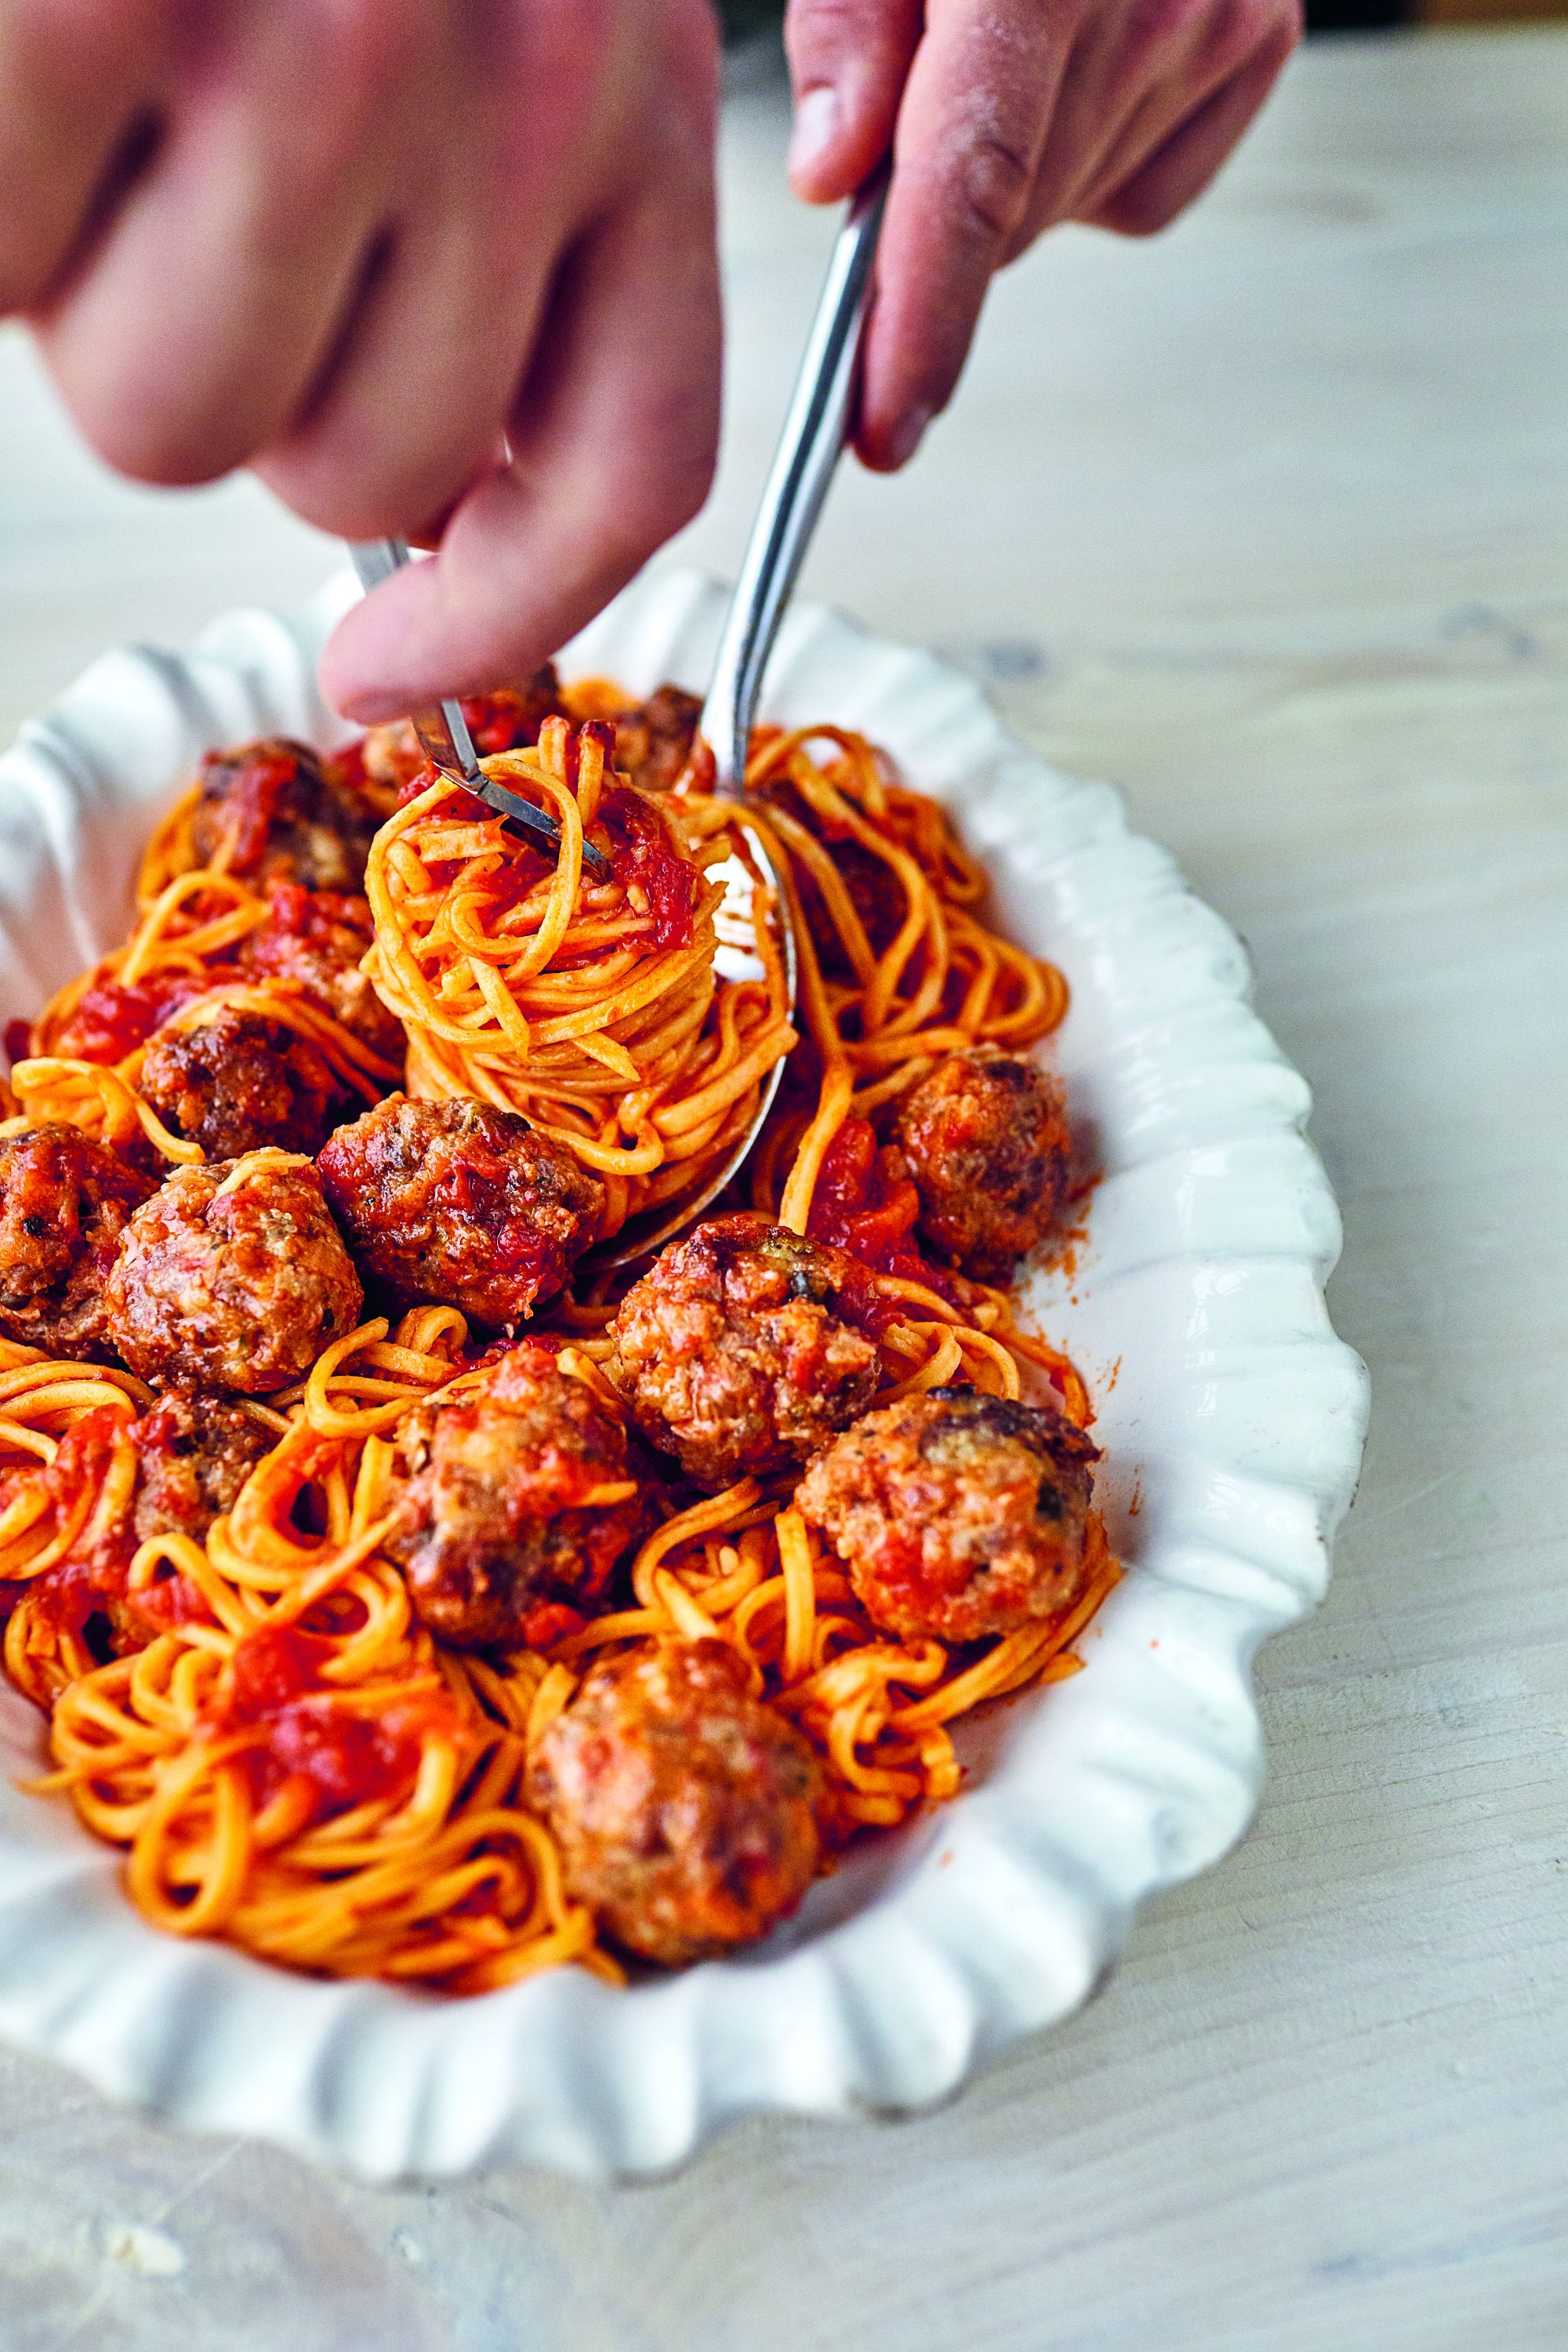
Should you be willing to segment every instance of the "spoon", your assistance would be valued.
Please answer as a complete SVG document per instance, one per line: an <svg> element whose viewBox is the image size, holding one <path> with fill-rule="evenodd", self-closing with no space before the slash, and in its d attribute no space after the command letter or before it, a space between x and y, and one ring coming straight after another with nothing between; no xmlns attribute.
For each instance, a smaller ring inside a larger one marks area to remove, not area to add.
<svg viewBox="0 0 1568 2352"><path fill-rule="evenodd" d="M777 448L724 623L700 730L714 754L716 793L743 803L750 735L769 657L846 439L856 390L856 368L889 177L885 166L858 192L836 242ZM597 1267L619 1266L643 1256L694 1220L724 1188L745 1159L773 1102L784 1070L782 1058L763 1084L755 1115L742 1138L701 1192L656 1229L587 1261ZM760 977L762 965L742 942L755 937L752 916L752 877L738 857L716 869L727 886L717 920L721 941L714 967L728 978ZM747 849L780 908L787 1011L795 1010L798 976L794 935L782 912L788 903L774 861L757 830L742 823Z"/></svg>

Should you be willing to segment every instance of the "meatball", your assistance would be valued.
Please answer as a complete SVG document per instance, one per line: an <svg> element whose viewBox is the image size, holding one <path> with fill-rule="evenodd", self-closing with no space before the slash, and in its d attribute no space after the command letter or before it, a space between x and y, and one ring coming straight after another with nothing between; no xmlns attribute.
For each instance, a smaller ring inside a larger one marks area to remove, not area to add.
<svg viewBox="0 0 1568 2352"><path fill-rule="evenodd" d="M237 876L292 881L311 891L354 892L362 887L367 852L378 821L373 807L327 774L318 756L304 744L280 738L261 740L234 751L209 754L204 765L199 799L193 821L193 844L197 860L206 864L226 851L227 869Z"/></svg>
<svg viewBox="0 0 1568 2352"><path fill-rule="evenodd" d="M482 756L535 745L545 719L566 715L559 680L552 664L547 663L519 687L464 699L461 708L476 751ZM374 786L393 786L408 798L435 780L433 769L410 721L404 719L371 729L360 746L364 772Z"/></svg>
<svg viewBox="0 0 1568 2352"><path fill-rule="evenodd" d="M559 679L552 663L547 663L516 688L507 688L465 700L462 710L477 751L482 756L536 745L542 727L548 717L566 716Z"/></svg>
<svg viewBox="0 0 1568 2352"><path fill-rule="evenodd" d="M469 1319L492 1327L509 1327L565 1286L574 1260L595 1238L605 1203L604 1187L561 1146L536 1132L518 1115L471 1100L418 1101L395 1095L331 1137L318 1161L328 1197L363 1269L401 1305L432 1301L457 1306Z"/></svg>
<svg viewBox="0 0 1568 2352"><path fill-rule="evenodd" d="M141 1464L134 1508L134 1528L139 1541L174 1531L200 1541L216 1517L229 1511L251 1471L277 1442L275 1434L239 1404L206 1391L170 1388L134 1432Z"/></svg>
<svg viewBox="0 0 1568 2352"><path fill-rule="evenodd" d="M361 964L374 940L368 903L361 897L307 890L285 882L270 887L268 919L245 940L239 961L247 973L290 982L384 1059L401 1065L406 1048L401 1021L382 1003Z"/></svg>
<svg viewBox="0 0 1568 2352"><path fill-rule="evenodd" d="M868 1414L813 1461L795 1494L803 1516L830 1537L870 1618L901 1640L931 1636L953 1644L1015 1631L1069 1606L1085 1587L1089 1560L1086 1541L1095 1444L1060 1412L954 1387L917 1393Z"/></svg>
<svg viewBox="0 0 1568 2352"><path fill-rule="evenodd" d="M648 1643L596 1666L543 1733L530 1762L529 1794L558 1841L568 1889L595 1909L604 1928L625 1948L668 1967L715 1956L760 1937L795 1908L817 1869L820 1767L801 1733L748 1690L744 1666L727 1643Z"/></svg>
<svg viewBox="0 0 1568 2352"><path fill-rule="evenodd" d="M319 1177L310 1165L281 1165L260 1154L251 1160L177 1169L129 1223L105 1295L110 1335L123 1360L145 1380L264 1395L302 1379L324 1345L355 1327L363 1302L361 1286L323 1199Z"/></svg>
<svg viewBox="0 0 1568 2352"><path fill-rule="evenodd" d="M636 1423L653 1446L677 1456L689 1479L713 1492L750 1473L762 1475L802 1463L868 1404L878 1383L880 1360L873 1341L835 1309L853 1304L865 1288L865 1272L845 1255L744 1212L707 1222L664 1252L625 1298L607 1329L615 1347L608 1375L627 1397Z"/></svg>
<svg viewBox="0 0 1568 2352"><path fill-rule="evenodd" d="M123 1233L133 1213L154 1190L154 1181L107 1147L67 1124L45 1124L0 1140L0 1335L65 1359L113 1360L103 1292Z"/></svg>
<svg viewBox="0 0 1568 2352"><path fill-rule="evenodd" d="M1065 1199L1069 1177L1070 1138L1060 1086L1033 1065L990 1045L979 1045L943 1058L902 1102L891 1134L921 1196L920 1230L929 1244L976 1281L1006 1282L1014 1265L1047 1230Z"/></svg>
<svg viewBox="0 0 1568 2352"><path fill-rule="evenodd" d="M851 836L823 844L866 933L872 953L879 957L891 946L908 914L908 902L902 882L887 860ZM802 913L825 976L846 984L854 984L857 977L837 927L813 874L801 863L795 870ZM756 796L764 806L777 806L820 839L821 822L786 779L762 786Z"/></svg>
<svg viewBox="0 0 1568 2352"><path fill-rule="evenodd" d="M676 783L688 764L701 710L700 698L666 682L645 702L616 714L615 765L643 791L666 791Z"/></svg>
<svg viewBox="0 0 1568 2352"><path fill-rule="evenodd" d="M548 1349L525 1342L504 1354L486 1371L482 1384L451 1399L420 1407L400 1426L399 1453L408 1481L405 1522L384 1547L404 1566L414 1607L431 1630L451 1644L511 1646L552 1636L540 1623L545 1603L586 1614L600 1601L613 1569L642 1525L642 1503L628 1460L625 1423L583 1382L561 1371ZM619 1488L619 1498L594 1502L595 1490Z"/></svg>
<svg viewBox="0 0 1568 2352"><path fill-rule="evenodd" d="M138 1083L139 1091L174 1134L199 1144L209 1160L233 1160L268 1147L312 1156L353 1101L317 1047L281 1023L225 1004L188 1026L169 1025L156 1033L147 1047Z"/></svg>

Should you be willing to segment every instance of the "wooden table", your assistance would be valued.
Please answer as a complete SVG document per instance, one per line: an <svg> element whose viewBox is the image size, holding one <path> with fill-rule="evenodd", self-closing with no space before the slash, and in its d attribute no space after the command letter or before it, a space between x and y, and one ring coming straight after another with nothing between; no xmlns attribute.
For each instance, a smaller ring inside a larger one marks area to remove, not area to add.
<svg viewBox="0 0 1568 2352"><path fill-rule="evenodd" d="M1259 1661L1273 1773L1258 1827L1237 1855L1143 1921L1121 1975L1088 2014L996 2069L948 2110L898 2128L742 2127L671 2183L612 2193L515 2174L435 2190L366 2191L252 2147L192 2140L111 2111L62 2074L10 2057L0 2065L0 2347L289 2352L1544 2352L1568 2335L1564 2180L1568 1481L1568 37L1397 37L1314 49L1219 191L1175 233L1144 247L1063 234L1004 281L962 400L905 481L844 480L813 569L816 586L881 629L935 643L976 667L1016 724L1067 766L1121 780L1137 816L1252 942L1262 1012L1310 1079L1349 1235L1334 1312L1375 1378L1368 1469L1324 1612ZM132 634L179 636L232 601L308 589L330 552L246 487L158 500L109 484L74 447L16 341L0 342L0 724L21 718L101 646ZM754 71L735 92L727 139L733 381L721 487L689 551L732 564L826 235L783 194L780 92Z"/></svg>

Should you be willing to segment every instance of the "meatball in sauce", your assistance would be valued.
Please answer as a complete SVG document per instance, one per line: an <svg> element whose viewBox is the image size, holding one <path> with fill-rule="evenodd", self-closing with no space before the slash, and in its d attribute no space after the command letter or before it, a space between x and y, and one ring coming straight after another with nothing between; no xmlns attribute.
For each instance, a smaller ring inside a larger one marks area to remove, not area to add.
<svg viewBox="0 0 1568 2352"><path fill-rule="evenodd" d="M1060 1412L954 1387L917 1393L869 1413L815 1459L796 1492L796 1506L834 1543L864 1608L879 1628L904 1640L930 1636L952 1644L1014 1632L1070 1606L1088 1583L1091 1466L1100 1456L1094 1444Z"/></svg>
<svg viewBox="0 0 1568 2352"><path fill-rule="evenodd" d="M762 1475L802 1463L871 1402L880 1370L877 1346L843 1311L864 1295L868 1276L846 1253L812 1242L756 1214L740 1213L707 1222L663 1253L626 1296L607 1329L615 1348L608 1376L627 1398L637 1427L656 1448L677 1456L688 1478L713 1492L750 1474Z"/></svg>
<svg viewBox="0 0 1568 2352"><path fill-rule="evenodd" d="M404 1567L414 1608L436 1634L454 1645L514 1646L550 1640L598 1604L614 1568L641 1527L644 1507L628 1458L626 1424L585 1383L563 1372L547 1349L526 1342L501 1355L476 1387L416 1410L399 1429L399 1453L407 1481L405 1520L384 1547Z"/></svg>
<svg viewBox="0 0 1568 2352"><path fill-rule="evenodd" d="M174 1135L199 1144L210 1161L234 1160L267 1147L312 1156L352 1107L353 1099L313 1044L279 1021L223 1004L187 1024L169 1024L153 1035L142 1062L137 1089Z"/></svg>
<svg viewBox="0 0 1568 2352"><path fill-rule="evenodd" d="M462 699L462 711L477 752L484 756L536 745L543 722L552 716L567 716L559 679L552 664L547 663L519 686ZM376 784L393 787L407 798L436 781L435 772L409 720L403 719L371 729L360 747L365 774Z"/></svg>
<svg viewBox="0 0 1568 2352"><path fill-rule="evenodd" d="M1066 1197L1069 1178L1070 1137L1060 1087L1036 1066L987 1045L948 1055L904 1098L891 1135L921 1197L920 1231L929 1244L973 1279L1005 1284L1016 1264L1048 1230Z"/></svg>
<svg viewBox="0 0 1568 2352"><path fill-rule="evenodd" d="M114 1352L103 1294L123 1234L133 1213L154 1190L154 1181L107 1147L67 1124L45 1124L0 1140L0 1335L64 1359L111 1360Z"/></svg>
<svg viewBox="0 0 1568 2352"><path fill-rule="evenodd" d="M605 1204L605 1188L562 1147L534 1130L518 1115L471 1100L416 1101L395 1095L330 1138L318 1160L328 1197L365 1273L400 1305L433 1302L452 1305L479 1325L507 1328L564 1287L575 1258L594 1241Z"/></svg>
<svg viewBox="0 0 1568 2352"><path fill-rule="evenodd" d="M274 1433L237 1402L204 1390L170 1388L138 1424L134 1435L140 1460L133 1517L135 1535L140 1542L173 1531L201 1541L215 1519L230 1510L251 1471L278 1441Z"/></svg>
<svg viewBox="0 0 1568 2352"><path fill-rule="evenodd" d="M531 1761L528 1790L558 1842L567 1887L595 1910L604 1929L627 1949L668 1967L717 1956L761 1937L796 1907L817 1869L820 1768L803 1735L749 1690L744 1666L727 1643L649 1643L596 1666L542 1736Z"/></svg>
<svg viewBox="0 0 1568 2352"><path fill-rule="evenodd" d="M123 1361L146 1381L267 1395L303 1378L323 1346L354 1328L363 1307L363 1290L310 1166L260 1155L229 1163L177 1169L131 1220L105 1293L110 1337Z"/></svg>
<svg viewBox="0 0 1568 2352"><path fill-rule="evenodd" d="M615 765L644 792L666 791L675 786L689 760L701 710L700 698L668 682L658 687L647 701L616 714Z"/></svg>
<svg viewBox="0 0 1568 2352"><path fill-rule="evenodd" d="M204 865L222 856L230 874L248 879L289 881L310 890L353 893L362 887L369 845L379 820L370 803L329 775L319 756L303 743L279 738L261 740L233 751L207 755L191 833L195 858Z"/></svg>
<svg viewBox="0 0 1568 2352"><path fill-rule="evenodd" d="M238 961L247 976L286 982L327 1012L376 1055L400 1066L406 1048L404 1032L398 1018L383 1004L361 965L374 938L369 905L361 896L304 889L291 883L274 883L268 891L268 919L243 942Z"/></svg>

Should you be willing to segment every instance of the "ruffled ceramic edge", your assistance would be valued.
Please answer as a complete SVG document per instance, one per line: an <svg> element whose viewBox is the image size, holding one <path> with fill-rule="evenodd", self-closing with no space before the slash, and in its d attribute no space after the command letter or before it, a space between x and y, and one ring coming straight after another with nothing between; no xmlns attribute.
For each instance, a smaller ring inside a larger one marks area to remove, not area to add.
<svg viewBox="0 0 1568 2352"><path fill-rule="evenodd" d="M1060 777L1012 738L961 674L811 605L788 616L769 682L768 715L864 727L927 789L963 801L965 835L990 859L1004 913L1019 934L1068 961L1076 1006L1063 1056L1070 1088L1096 1100L1117 1164L1092 1213L1098 1265L1089 1308L1040 1286L1047 1312L1117 1345L1121 1317L1164 1339L1175 1370L1123 1415L1112 1513L1138 1563L1092 1631L1092 1670L1010 1716L1011 1735L984 1781L883 1861L884 1885L858 1913L750 1957L619 1994L569 1971L460 2005L374 1985L302 1981L217 1945L174 1943L145 1927L119 1892L117 1859L54 1809L10 1794L0 1806L0 2031L74 2066L101 2089L196 2126L258 2135L376 2177L450 2173L506 2158L599 2177L667 2169L725 2121L766 2108L826 2116L907 2110L946 2096L978 2063L1078 2006L1114 1962L1139 1902L1215 1861L1245 1830L1261 1786L1261 1740L1248 1671L1257 1643L1316 1603L1358 1468L1365 1421L1365 1371L1331 1331L1321 1289L1339 1251L1339 1222L1322 1169L1300 1135L1308 1093L1247 1008L1245 953L1157 848L1130 835L1115 793ZM29 1003L119 929L135 848L154 809L205 747L268 730L334 739L313 683L316 649L353 590L340 579L298 616L240 613L214 625L186 657L137 649L97 662L0 763L0 1003ZM568 675L603 668L644 691L664 676L703 681L723 604L715 583L668 571L640 581L563 656ZM37 1742L30 1709L7 1697L13 1744ZM1132 1475L1157 1497L1134 1530ZM1205 1342L1195 1373L1185 1363L1194 1313Z"/></svg>

